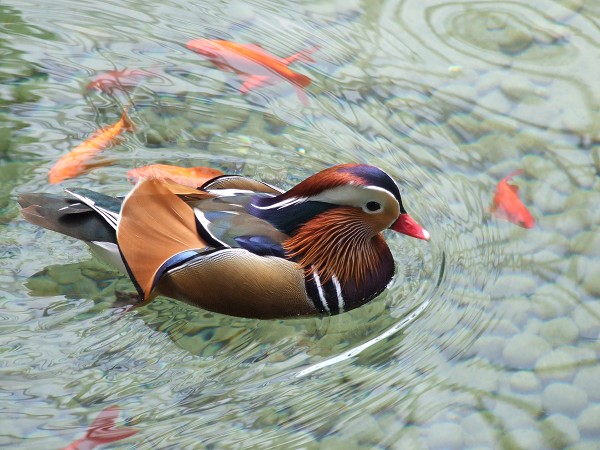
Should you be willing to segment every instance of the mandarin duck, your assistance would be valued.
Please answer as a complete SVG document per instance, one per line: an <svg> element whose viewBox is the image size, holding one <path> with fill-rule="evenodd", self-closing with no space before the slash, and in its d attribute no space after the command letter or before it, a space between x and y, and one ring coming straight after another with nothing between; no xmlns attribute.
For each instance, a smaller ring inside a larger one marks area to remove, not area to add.
<svg viewBox="0 0 600 450"><path fill-rule="evenodd" d="M168 180L146 179L139 182L125 198L116 198L81 188L65 189L70 197L41 193L22 194L19 199L25 218L32 223L84 241L101 256L127 273L138 291L142 305L160 294L215 312L249 318L280 318L315 315L333 315L356 308L370 301L384 291L394 275L395 267L393 256L381 232L390 229L420 239L429 240L429 233L408 215L403 206L398 186L388 174L374 166L359 164L344 164L325 169L286 191L243 176L223 175L209 179L196 189L173 183Z"/></svg>

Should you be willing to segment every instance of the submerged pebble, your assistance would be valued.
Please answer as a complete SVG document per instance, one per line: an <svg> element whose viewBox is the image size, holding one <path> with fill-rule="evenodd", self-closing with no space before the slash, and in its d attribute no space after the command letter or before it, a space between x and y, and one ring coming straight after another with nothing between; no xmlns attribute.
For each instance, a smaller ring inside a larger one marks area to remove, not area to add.
<svg viewBox="0 0 600 450"><path fill-rule="evenodd" d="M500 360L502 356L502 352L505 344L505 338L500 336L481 336L474 343L471 350L472 354L481 356L491 362L496 362Z"/></svg>
<svg viewBox="0 0 600 450"><path fill-rule="evenodd" d="M555 382L548 385L543 392L542 397L544 409L550 414L554 413L563 414L572 417L577 417L588 405L588 398L586 393L581 389L571 384L560 382Z"/></svg>
<svg viewBox="0 0 600 450"><path fill-rule="evenodd" d="M523 369L533 368L536 361L550 350L550 344L545 340L539 336L527 333L519 333L508 340L503 351L503 356L507 365L514 368Z"/></svg>
<svg viewBox="0 0 600 450"><path fill-rule="evenodd" d="M510 74L501 81L500 86L501 91L511 99L515 101L521 101L529 96L539 96L544 93L528 77L518 74Z"/></svg>
<svg viewBox="0 0 600 450"><path fill-rule="evenodd" d="M574 385L586 392L590 400L597 402L600 402L600 366L594 366L590 367L584 367L579 370L573 381ZM591 364L595 361L592 357L587 362Z"/></svg>
<svg viewBox="0 0 600 450"><path fill-rule="evenodd" d="M352 439L337 435L329 435L321 439L319 448L325 450L325 449L340 450L361 450L361 449L358 443Z"/></svg>
<svg viewBox="0 0 600 450"><path fill-rule="evenodd" d="M463 418L460 423L463 430L464 440L464 445L470 448L478 448L479 445L484 448L488 448L493 446L495 442L495 431L486 414L481 412L475 412Z"/></svg>
<svg viewBox="0 0 600 450"><path fill-rule="evenodd" d="M517 392L526 393L533 393L539 391L541 384L538 378L535 373L528 371L519 371L510 376L510 385L512 390Z"/></svg>
<svg viewBox="0 0 600 450"><path fill-rule="evenodd" d="M571 249L573 253L589 256L600 256L600 234L596 231L584 231L577 235L571 242Z"/></svg>
<svg viewBox="0 0 600 450"><path fill-rule="evenodd" d="M544 338L551 344L555 346L566 345L575 342L578 336L578 329L576 325L570 317L560 317L552 320L541 325L540 330L540 335Z"/></svg>
<svg viewBox="0 0 600 450"><path fill-rule="evenodd" d="M525 428L509 429L506 433L500 440L501 448L512 448L532 450L545 450L545 445L543 436L537 429L532 427L533 428Z"/></svg>
<svg viewBox="0 0 600 450"><path fill-rule="evenodd" d="M595 439L600 439L600 405L596 404L587 408L581 413L577 419L577 424L581 433L586 436Z"/></svg>
<svg viewBox="0 0 600 450"><path fill-rule="evenodd" d="M423 431L428 446L430 450L461 449L464 447L464 438L463 429L458 424L450 422L440 422L433 425Z"/></svg>
<svg viewBox="0 0 600 450"><path fill-rule="evenodd" d="M596 300L584 302L576 307L573 313L573 318L578 328L581 337L596 339L600 332L600 303Z"/></svg>
<svg viewBox="0 0 600 450"><path fill-rule="evenodd" d="M546 382L551 381L567 381L573 378L577 365L575 358L565 351L558 349L540 357L536 363L534 369L537 376Z"/></svg>
<svg viewBox="0 0 600 450"><path fill-rule="evenodd" d="M548 185L542 183L542 185L530 190L531 195L535 209L543 214L548 215L563 212L565 209L568 199L566 195L559 192Z"/></svg>
<svg viewBox="0 0 600 450"><path fill-rule="evenodd" d="M558 290L553 282L540 286L530 300L532 307L532 312L542 319L550 319L567 314L578 300L575 296L571 296L563 290Z"/></svg>
<svg viewBox="0 0 600 450"><path fill-rule="evenodd" d="M518 396L514 395L510 397L510 401L504 402L500 402L492 409L491 413L493 413L496 420L501 424L503 429L507 430L526 429L536 429L536 421L532 413L532 409L529 402L525 402ZM539 400L539 396L527 396L521 397L527 399L538 398ZM538 411L538 407L534 406L533 410Z"/></svg>
<svg viewBox="0 0 600 450"><path fill-rule="evenodd" d="M577 443L580 438L580 433L576 423L572 418L561 414L551 414L541 422L540 427L543 433L546 445L554 449L564 448Z"/></svg>
<svg viewBox="0 0 600 450"><path fill-rule="evenodd" d="M516 26L512 26L506 28L498 38L498 46L503 52L511 55L519 53L530 47L533 42L533 36L530 30Z"/></svg>
<svg viewBox="0 0 600 450"><path fill-rule="evenodd" d="M533 294L535 292L537 285L536 281L527 275L515 274L510 274L499 277L489 291L490 294L493 299L499 299L514 296L525 296Z"/></svg>

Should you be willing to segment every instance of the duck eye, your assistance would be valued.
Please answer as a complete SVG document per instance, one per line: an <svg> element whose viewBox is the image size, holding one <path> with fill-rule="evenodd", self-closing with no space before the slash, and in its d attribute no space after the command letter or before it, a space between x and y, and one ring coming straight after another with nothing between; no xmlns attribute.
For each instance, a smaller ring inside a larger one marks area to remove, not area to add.
<svg viewBox="0 0 600 450"><path fill-rule="evenodd" d="M375 201L368 201L366 205L367 210L373 212L377 211L381 209L381 204Z"/></svg>

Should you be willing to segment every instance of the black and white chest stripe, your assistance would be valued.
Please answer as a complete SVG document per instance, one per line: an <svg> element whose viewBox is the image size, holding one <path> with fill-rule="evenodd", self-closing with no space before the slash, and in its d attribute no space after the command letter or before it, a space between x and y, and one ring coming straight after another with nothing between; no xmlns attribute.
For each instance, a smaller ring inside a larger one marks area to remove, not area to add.
<svg viewBox="0 0 600 450"><path fill-rule="evenodd" d="M334 274L329 282L322 283L317 271L313 269L312 276L305 279L305 286L308 296L318 311L324 314L329 314L334 315L344 312L346 307L346 302L341 285L338 279Z"/></svg>

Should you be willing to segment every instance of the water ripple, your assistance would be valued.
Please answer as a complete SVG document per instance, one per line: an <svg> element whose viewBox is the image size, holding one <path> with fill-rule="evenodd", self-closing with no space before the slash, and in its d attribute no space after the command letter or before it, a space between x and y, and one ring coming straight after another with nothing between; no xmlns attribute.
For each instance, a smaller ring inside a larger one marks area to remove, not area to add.
<svg viewBox="0 0 600 450"><path fill-rule="evenodd" d="M597 175L588 155L573 149L593 147L598 139L593 110L599 40L597 21L549 1L460 3L389 0L378 2L265 1L196 3L177 0L166 2L23 2L8 0L28 24L22 29L3 22L0 29L11 54L5 62L34 68L16 70L1 93L24 98L10 106L10 114L24 124L13 131L20 145L6 152L8 162L26 167L7 178L6 198L14 206L14 191L61 190L46 184L47 169L55 159L98 128L114 121L129 102L138 130L115 150L116 163L69 182L120 195L130 190L123 173L135 165L156 161L215 166L287 187L331 164L353 161L379 165L399 181L406 209L432 233L429 244L392 233L385 234L399 268L390 288L372 303L340 316L280 321L249 320L217 315L162 298L129 313L110 308L116 292L134 289L126 278L90 260L83 244L33 227L14 215L0 223L8 248L0 262L3 287L0 297L1 392L20 437L39 447L60 448L86 427L101 408L117 403L142 428L138 448L310 446L341 434L367 447L397 447L403 436L429 429L433 419L442 416L457 424L467 413L500 415L502 408L524 414L509 387L515 369L502 358L504 339L521 332L530 298L498 300L502 277L515 272L532 283L549 283L584 269L588 259L566 264L577 228L561 214L566 201L581 201L579 215L591 228L596 221L582 199L596 200ZM258 43L281 57L316 44L315 64L298 65L298 70L313 77L308 107L299 103L291 86L274 86L240 97L238 76L223 72L184 47L188 39L200 36ZM514 165L527 168L520 183L525 199L545 225L531 234L491 219L488 209L494 186ZM156 74L131 91L110 95L82 90L92 76L109 69L144 68ZM582 302L581 282L564 287L570 307ZM580 364L593 364L595 352L576 348ZM551 294L538 296L560 311L568 308ZM567 236L558 239L547 230L556 222ZM493 342L484 353L475 345L482 336ZM527 333L539 330L542 317L529 323ZM543 416L527 411L525 424Z"/></svg>

